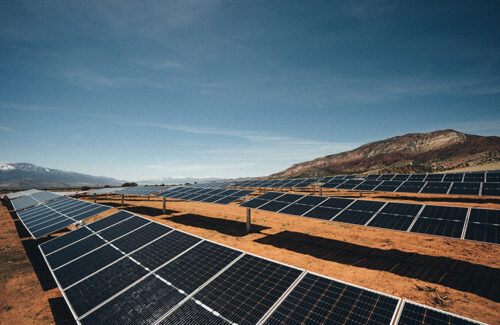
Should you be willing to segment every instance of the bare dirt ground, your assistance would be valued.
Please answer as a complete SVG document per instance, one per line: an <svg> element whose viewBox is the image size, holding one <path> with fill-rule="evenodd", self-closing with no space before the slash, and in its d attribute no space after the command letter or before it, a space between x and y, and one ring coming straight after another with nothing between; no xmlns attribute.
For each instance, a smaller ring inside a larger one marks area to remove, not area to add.
<svg viewBox="0 0 500 325"><path fill-rule="evenodd" d="M126 197L123 208L119 197L98 200L116 208L102 215L108 215L122 208L175 228L236 248L348 282L455 313L491 324L500 324L500 245L495 245L344 224L253 210L252 215L253 233L247 234L245 230L245 210L236 203L225 205L168 200L166 204L167 212L162 214L162 200ZM43 261L37 261L36 254L28 252L27 234L23 234L22 226L17 228L10 215L3 206L0 215L0 324L64 324L72 317L66 310L60 292L54 285L50 286L50 273L44 277ZM388 200L442 205L471 206L500 209L500 200L440 197L433 196L413 198L405 194L389 195L382 193L363 194L365 199ZM335 192L335 196L358 197L357 192Z"/></svg>
<svg viewBox="0 0 500 325"><path fill-rule="evenodd" d="M494 162L492 163L469 167L461 168L452 170L448 170L444 172L469 172L476 171L495 170L500 170L500 162Z"/></svg>

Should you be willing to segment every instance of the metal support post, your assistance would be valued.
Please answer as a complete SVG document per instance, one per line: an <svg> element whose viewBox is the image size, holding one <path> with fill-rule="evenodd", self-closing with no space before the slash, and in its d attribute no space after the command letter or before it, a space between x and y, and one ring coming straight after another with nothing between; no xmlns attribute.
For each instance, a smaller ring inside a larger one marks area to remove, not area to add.
<svg viewBox="0 0 500 325"><path fill-rule="evenodd" d="M163 197L163 204L162 211L164 215L166 212L166 199L167 198Z"/></svg>
<svg viewBox="0 0 500 325"><path fill-rule="evenodd" d="M248 208L246 210L246 232L249 233L250 233L251 229L251 210L252 209Z"/></svg>
<svg viewBox="0 0 500 325"><path fill-rule="evenodd" d="M94 195L94 202L95 204L97 200L97 196L95 193Z"/></svg>
<svg viewBox="0 0 500 325"><path fill-rule="evenodd" d="M121 204L123 207L124 203L124 194L122 194L121 197Z"/></svg>

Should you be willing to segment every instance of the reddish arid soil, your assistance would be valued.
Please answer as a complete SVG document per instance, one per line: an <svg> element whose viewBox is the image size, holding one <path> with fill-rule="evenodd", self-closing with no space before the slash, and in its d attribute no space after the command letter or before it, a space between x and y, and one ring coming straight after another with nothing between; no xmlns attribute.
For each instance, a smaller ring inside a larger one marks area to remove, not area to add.
<svg viewBox="0 0 500 325"><path fill-rule="evenodd" d="M491 324L500 324L500 245L488 244L329 222L262 211L252 210L253 233L245 233L245 209L237 205L242 202L225 205L167 200L166 213L162 213L162 200L155 198L149 201L142 198L126 197L124 207L118 197L99 198L99 203L112 205L116 208L92 219L97 219L123 208L172 227L242 250L344 281L441 309ZM6 207L2 207L0 212L0 324L50 324L54 322L50 299L62 296L57 288L44 291L22 245L27 239L21 238ZM432 196L419 196L416 200L406 195L391 195L373 193L364 195L366 199L386 200L441 205L470 206L500 209L500 200L468 200L464 203L454 199ZM353 197L358 195L348 191L333 193L338 196Z"/></svg>

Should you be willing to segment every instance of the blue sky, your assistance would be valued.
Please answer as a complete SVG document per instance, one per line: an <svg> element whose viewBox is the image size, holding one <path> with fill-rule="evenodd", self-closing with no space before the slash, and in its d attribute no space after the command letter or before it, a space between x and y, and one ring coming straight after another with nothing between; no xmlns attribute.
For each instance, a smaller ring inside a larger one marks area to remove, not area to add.
<svg viewBox="0 0 500 325"><path fill-rule="evenodd" d="M195 176L239 177L266 175L283 169L294 163L355 148L361 144L411 132L425 132L446 128L482 135L500 135L500 3L496 1L417 1L413 2L379 1L210 1L192 0L170 1L3 1L0 6L0 162L29 162L48 167L133 180L167 177Z"/></svg>

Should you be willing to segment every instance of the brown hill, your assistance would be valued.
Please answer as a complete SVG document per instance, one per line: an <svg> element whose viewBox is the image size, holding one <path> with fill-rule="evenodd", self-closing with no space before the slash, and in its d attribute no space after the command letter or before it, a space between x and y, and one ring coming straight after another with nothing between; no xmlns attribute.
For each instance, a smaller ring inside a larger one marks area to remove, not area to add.
<svg viewBox="0 0 500 325"><path fill-rule="evenodd" d="M315 177L344 174L406 173L429 172L436 172L473 166L478 166L500 161L500 137L494 136L486 137L466 134L452 130L439 130L428 133L413 133L395 137L384 140L366 144L354 150L318 158L311 161L295 164L283 171L269 176L273 178Z"/></svg>

